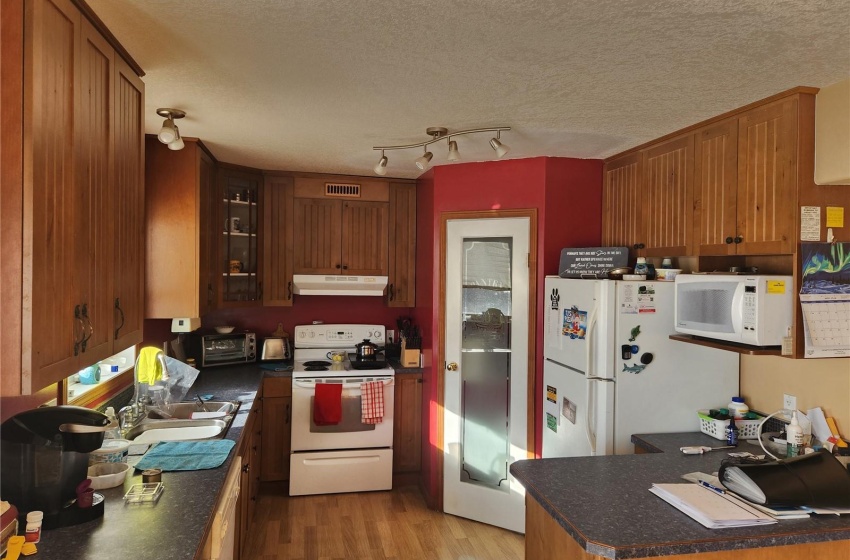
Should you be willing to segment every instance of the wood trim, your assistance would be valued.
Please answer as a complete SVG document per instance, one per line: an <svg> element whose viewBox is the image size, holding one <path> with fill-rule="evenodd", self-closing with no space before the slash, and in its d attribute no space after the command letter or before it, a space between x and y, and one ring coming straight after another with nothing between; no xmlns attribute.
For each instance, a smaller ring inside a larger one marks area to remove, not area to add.
<svg viewBox="0 0 850 560"><path fill-rule="evenodd" d="M529 269L528 352L527 369L528 373L527 428L527 457L534 458L535 441L534 421L536 417L534 402L536 391L536 331L537 306L538 220L536 207L527 209L515 209L480 211L454 211L440 213L440 247L439 252L440 266L439 281L440 291L438 313L438 354L434 365L437 376L437 430L436 439L441 455L436 468L437 488L435 508L443 512L443 492L444 462L442 451L444 444L444 426L443 419L445 380L445 369L438 366L445 363L445 312L446 272L445 258L447 243L447 225L449 220L474 219L529 218Z"/></svg>
<svg viewBox="0 0 850 560"><path fill-rule="evenodd" d="M639 151L659 143L683 134L691 133L702 127L718 122L730 117L737 116L750 110L775 101L800 93L816 95L820 88L804 86L798 86L754 102L684 128L675 131L613 155L604 160L605 163L630 153Z"/></svg>
<svg viewBox="0 0 850 560"><path fill-rule="evenodd" d="M333 174L317 172L292 171L280 170L264 170L263 173L269 176L283 176L295 178L314 179L320 179L329 181L348 182L366 179L390 183L401 183L415 185L417 180L411 179L383 177L377 178L373 176L352 175L342 174Z"/></svg>
<svg viewBox="0 0 850 560"><path fill-rule="evenodd" d="M22 0L4 0L0 8L0 37L2 41L0 48L0 136L0 221L0 301L4 302L0 316L0 348L8 350L0 353L0 396L21 396L21 360L22 308L19 303L22 299L23 219L23 80L24 8Z"/></svg>
<svg viewBox="0 0 850 560"><path fill-rule="evenodd" d="M116 395L132 385L133 381L134 368L131 368L126 371L121 373L99 385L95 388L85 393L81 396L67 399L67 378L59 384L61 393L58 397L64 402L60 403L91 408L103 401L108 397Z"/></svg>
<svg viewBox="0 0 850 560"><path fill-rule="evenodd" d="M117 39L89 5L83 0L72 0L73 3L94 27L109 43L139 77L143 77L145 73L139 65Z"/></svg>

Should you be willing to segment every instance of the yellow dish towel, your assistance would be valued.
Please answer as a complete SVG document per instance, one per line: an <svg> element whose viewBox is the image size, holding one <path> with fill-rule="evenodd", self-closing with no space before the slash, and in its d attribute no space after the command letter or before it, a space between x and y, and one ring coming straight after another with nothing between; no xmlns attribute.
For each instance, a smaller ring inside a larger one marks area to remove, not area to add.
<svg viewBox="0 0 850 560"><path fill-rule="evenodd" d="M162 365L156 356L162 351L156 347L144 347L140 352L136 364L136 378L141 383L146 383L150 386L152 386L163 377Z"/></svg>

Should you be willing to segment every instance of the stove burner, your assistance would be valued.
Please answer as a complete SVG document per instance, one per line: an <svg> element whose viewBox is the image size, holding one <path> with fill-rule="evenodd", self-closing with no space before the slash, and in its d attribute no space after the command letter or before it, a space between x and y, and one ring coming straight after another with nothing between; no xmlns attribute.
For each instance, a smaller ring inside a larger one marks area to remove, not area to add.
<svg viewBox="0 0 850 560"><path fill-rule="evenodd" d="M331 362L322 360L314 360L308 361L303 362L303 365L309 367L317 367L321 366L326 368L325 369L331 365ZM317 371L315 370L308 370L309 371Z"/></svg>
<svg viewBox="0 0 850 560"><path fill-rule="evenodd" d="M320 365L310 365L304 367L304 371L328 371L329 367L328 366Z"/></svg>

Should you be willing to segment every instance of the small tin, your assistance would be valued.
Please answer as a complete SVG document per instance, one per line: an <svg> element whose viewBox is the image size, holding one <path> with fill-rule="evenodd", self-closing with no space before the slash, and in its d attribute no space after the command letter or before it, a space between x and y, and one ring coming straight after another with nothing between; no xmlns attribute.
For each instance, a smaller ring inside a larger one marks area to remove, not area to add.
<svg viewBox="0 0 850 560"><path fill-rule="evenodd" d="M156 483L161 482L161 478L162 470L157 468L147 469L142 472L142 479L143 483Z"/></svg>

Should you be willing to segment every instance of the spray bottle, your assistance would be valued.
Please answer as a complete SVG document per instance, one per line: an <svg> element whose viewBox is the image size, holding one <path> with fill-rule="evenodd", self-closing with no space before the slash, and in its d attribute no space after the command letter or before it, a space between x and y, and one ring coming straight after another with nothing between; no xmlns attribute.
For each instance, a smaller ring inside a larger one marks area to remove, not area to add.
<svg viewBox="0 0 850 560"><path fill-rule="evenodd" d="M786 427L787 445L786 454L788 458L797 456L803 453L803 434L797 418L797 413L796 410L792 412L792 417L790 425Z"/></svg>

